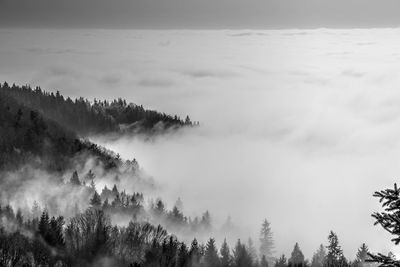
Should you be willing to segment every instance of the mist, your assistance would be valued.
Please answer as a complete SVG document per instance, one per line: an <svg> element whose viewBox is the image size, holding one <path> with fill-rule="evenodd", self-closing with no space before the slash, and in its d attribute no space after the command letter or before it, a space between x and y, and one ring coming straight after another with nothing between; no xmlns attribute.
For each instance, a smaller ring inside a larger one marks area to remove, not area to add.
<svg viewBox="0 0 400 267"><path fill-rule="evenodd" d="M372 192L393 185L400 172L399 132L400 96L397 86L399 79L398 29L334 30L321 29L315 30L168 31L48 30L1 30L0 35L0 79L23 84L39 85L46 90L60 90L65 96L109 99L121 96L132 102L165 112L189 117L200 122L200 127L154 137L150 140L136 136L125 136L119 139L96 136L91 138L127 159L136 158L143 169L152 176L159 186L154 193L167 201L169 209L179 196L184 204L184 212L193 215L209 210L217 228L229 216L242 230L235 234L242 238L250 236L256 241L262 220L266 218L270 221L276 243L277 256L281 253L289 254L294 243L298 241L308 259L321 243L326 244L329 230L337 232L346 257L352 259L360 244L367 243L372 251L398 252L390 242L390 236L374 225L370 214L380 208L376 200L372 196Z"/></svg>

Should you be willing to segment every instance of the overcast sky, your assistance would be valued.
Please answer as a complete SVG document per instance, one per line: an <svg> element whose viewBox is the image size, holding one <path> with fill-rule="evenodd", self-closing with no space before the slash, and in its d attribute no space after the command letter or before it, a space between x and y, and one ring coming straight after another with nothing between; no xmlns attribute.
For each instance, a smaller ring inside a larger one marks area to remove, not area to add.
<svg viewBox="0 0 400 267"><path fill-rule="evenodd" d="M53 27L94 28L307 28L330 27L348 28L361 27L396 27L400 25L400 17L397 12L400 8L400 1L395 0L256 0L100 0L0 0L0 27Z"/></svg>

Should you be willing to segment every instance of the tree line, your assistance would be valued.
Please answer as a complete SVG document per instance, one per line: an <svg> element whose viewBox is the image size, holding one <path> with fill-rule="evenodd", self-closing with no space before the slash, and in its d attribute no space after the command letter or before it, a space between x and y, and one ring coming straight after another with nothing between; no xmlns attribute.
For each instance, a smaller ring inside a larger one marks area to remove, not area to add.
<svg viewBox="0 0 400 267"><path fill-rule="evenodd" d="M10 86L6 81L2 85L0 82L0 92L5 96L12 98L19 103L41 114L47 118L82 136L87 136L92 134L120 133L124 130L133 132L144 132L149 133L161 130L197 125L199 122L192 122L188 115L184 120L175 114L174 116L152 110L145 109L142 105L137 105L132 103L128 103L122 98L115 99L112 101L96 99L92 102L81 97L73 100L69 97L64 97L58 90L56 93L43 91L40 87L32 88L28 85L22 86L18 86L14 84Z"/></svg>
<svg viewBox="0 0 400 267"><path fill-rule="evenodd" d="M188 225L188 220L176 206L170 211L166 210L164 204L160 199L150 205L149 215L160 216L178 227L169 231L161 224L140 215L146 213L142 204L144 198L142 193L134 193L130 195L124 192L120 192L116 186L110 189L105 186L99 195L96 190L94 182L95 176L90 170L82 180L75 170L69 179L68 186L81 187L92 196L88 199L89 207L83 212L77 210L73 216L67 219L60 215L51 215L47 209L42 209L35 201L30 213L24 213L19 209L15 212L11 205L0 206L0 258L1 266L155 266L219 267L370 267L378 265L372 262L398 263L393 255L371 254L366 244L362 244L358 250L354 261L349 261L345 258L336 233L331 231L328 236L328 246L320 245L310 261L306 259L298 243L295 244L289 258L284 255L275 258L275 243L270 222L266 219L262 222L259 237L259 249L250 238L245 242L239 239L231 249L225 238L219 249L214 238L209 238L205 244L199 243L196 238L190 243L185 243L173 234L178 228ZM375 193L376 195L387 200L384 205L388 206L387 211L398 213L399 191L396 186L395 190L387 190ZM372 214L375 218L390 230L400 225L392 225L399 219L384 212ZM131 221L125 226L113 225L110 217L114 214L129 214ZM208 213L202 219L206 232L210 230L210 218ZM387 220L391 220L392 226L388 224ZM399 266L397 265L381 265L385 266ZM393 240L398 243L399 238Z"/></svg>
<svg viewBox="0 0 400 267"><path fill-rule="evenodd" d="M161 225L155 226L149 223L132 220L125 226L112 225L109 218L103 210L93 206L66 221L62 216L52 216L45 210L38 216L26 220L19 209L15 214L10 204L0 208L0 266L147 266L162 267L166 266L177 267L265 267L269 266L282 267L348 267L375 266L369 261L373 260L366 245L362 244L357 252L355 261L350 262L345 259L336 234L332 230L329 235L327 247L321 245L310 261L305 259L298 243L295 244L289 259L284 255L274 259L272 234L268 221L263 222L260 233L260 245L258 254L250 238L247 244L239 239L231 250L225 239L219 249L214 238L209 238L205 244L199 243L196 238L189 244L178 240L175 235L169 234Z"/></svg>

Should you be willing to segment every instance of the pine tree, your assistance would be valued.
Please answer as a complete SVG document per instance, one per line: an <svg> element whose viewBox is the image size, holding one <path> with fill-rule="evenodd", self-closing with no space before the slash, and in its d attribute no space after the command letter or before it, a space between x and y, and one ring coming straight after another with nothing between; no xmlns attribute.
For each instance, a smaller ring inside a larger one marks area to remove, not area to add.
<svg viewBox="0 0 400 267"><path fill-rule="evenodd" d="M384 209L384 212L376 212L372 214L372 217L375 218L375 225L379 224L380 225L393 236L392 240L397 246L400 242L400 190L397 186L397 184L394 184L394 189L387 189L375 192L373 196L378 198ZM385 255L381 253L375 254L370 253L371 261L378 263L382 266L400 266L400 262L390 255Z"/></svg>
<svg viewBox="0 0 400 267"><path fill-rule="evenodd" d="M70 183L73 185L80 186L81 184L77 171L74 171L70 179Z"/></svg>
<svg viewBox="0 0 400 267"><path fill-rule="evenodd" d="M343 252L339 244L339 241L337 235L332 231L331 231L328 237L329 245L327 246L328 252L326 259L326 265L336 267L345 266L347 265L347 261L344 257Z"/></svg>
<svg viewBox="0 0 400 267"><path fill-rule="evenodd" d="M286 267L287 265L287 260L284 254L282 254L282 256L278 259L275 261L275 267Z"/></svg>
<svg viewBox="0 0 400 267"><path fill-rule="evenodd" d="M161 215L165 212L165 206L161 199L158 199L156 203L155 210L156 215L160 216Z"/></svg>
<svg viewBox="0 0 400 267"><path fill-rule="evenodd" d="M63 230L64 220L61 216L57 218L57 219L53 216L49 222L49 227L48 231L49 233L46 238L46 242L47 241L49 245L56 247L62 247L66 244L64 243Z"/></svg>
<svg viewBox="0 0 400 267"><path fill-rule="evenodd" d="M221 267L230 267L232 263L231 255L230 254L230 250L228 245L226 241L226 239L224 239L224 243L223 241L220 251L221 257Z"/></svg>
<svg viewBox="0 0 400 267"><path fill-rule="evenodd" d="M188 256L189 254L187 246L183 243L184 242L180 243L178 251L176 266L179 267L184 267L188 266Z"/></svg>
<svg viewBox="0 0 400 267"><path fill-rule="evenodd" d="M189 250L190 263L192 266L196 266L200 262L201 254L200 248L198 244L196 237L192 242L191 245L190 252Z"/></svg>
<svg viewBox="0 0 400 267"><path fill-rule="evenodd" d="M47 211L45 209L42 214L39 221L38 230L40 235L45 239L46 239L49 231L49 216Z"/></svg>
<svg viewBox="0 0 400 267"><path fill-rule="evenodd" d="M119 192L116 185L115 183L112 189L112 193L114 196L115 197L120 194L119 193Z"/></svg>
<svg viewBox="0 0 400 267"><path fill-rule="evenodd" d="M325 247L321 244L319 248L316 253L314 253L311 264L311 267L323 267L326 259L326 252Z"/></svg>
<svg viewBox="0 0 400 267"><path fill-rule="evenodd" d="M96 190L95 191L92 198L90 199L90 203L92 206L97 208L101 206L102 202L101 204L101 199L99 194L98 194Z"/></svg>
<svg viewBox="0 0 400 267"><path fill-rule="evenodd" d="M257 261L257 251L255 247L254 246L253 240L250 237L248 240L247 249L252 258L252 259L254 262Z"/></svg>
<svg viewBox="0 0 400 267"><path fill-rule="evenodd" d="M212 238L210 238L207 243L204 256L204 259L206 266L211 267L219 267L220 263L218 254L217 249L215 244L215 240Z"/></svg>
<svg viewBox="0 0 400 267"><path fill-rule="evenodd" d="M117 194L114 200L112 201L111 206L114 208L121 208L122 206L122 200L121 202L120 194Z"/></svg>
<svg viewBox="0 0 400 267"><path fill-rule="evenodd" d="M270 224L267 219L265 219L262 224L262 225L260 233L260 257L265 256L268 262L273 262L274 245L273 234L271 229Z"/></svg>
<svg viewBox="0 0 400 267"><path fill-rule="evenodd" d="M234 266L237 267L249 267L253 266L253 261L251 256L247 250L245 245L241 243L240 238L237 242L233 251L233 258Z"/></svg>
<svg viewBox="0 0 400 267"><path fill-rule="evenodd" d="M289 260L289 264L292 266L303 266L304 262L304 256L297 242L296 243L293 250L291 254L291 258Z"/></svg>
<svg viewBox="0 0 400 267"><path fill-rule="evenodd" d="M366 261L370 259L369 255L369 250L365 243L363 243L358 250L356 256L355 265L359 267L366 267L371 265Z"/></svg>
<svg viewBox="0 0 400 267"><path fill-rule="evenodd" d="M206 211L203 215L201 221L201 223L205 230L210 230L211 226L211 217L209 211Z"/></svg>
<svg viewBox="0 0 400 267"><path fill-rule="evenodd" d="M102 208L103 210L107 210L110 206L108 199L107 197L103 203Z"/></svg>

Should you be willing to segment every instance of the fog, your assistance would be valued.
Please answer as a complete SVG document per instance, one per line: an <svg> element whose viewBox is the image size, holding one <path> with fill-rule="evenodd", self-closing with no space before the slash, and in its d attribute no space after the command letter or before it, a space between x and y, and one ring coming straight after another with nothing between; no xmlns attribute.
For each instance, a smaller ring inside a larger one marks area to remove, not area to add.
<svg viewBox="0 0 400 267"><path fill-rule="evenodd" d="M50 215L55 216L61 215L66 218L70 218L87 209L95 189L100 193L104 187L111 189L115 185L118 189L123 189L126 193L131 194L137 191L152 194L156 189L153 178L140 169L135 169L126 163L113 170L106 170L103 165L94 157L85 153L74 158L74 168L66 170L62 172L50 172L44 168L40 168L38 164L27 165L20 166L19 170L3 171L0 172L0 203L12 206L14 210L20 209L25 217L29 219L40 217L42 210L46 210ZM71 176L75 170L82 185L81 187L71 183ZM94 175L89 178L87 175L89 171ZM119 221L112 221L116 224L122 223ZM92 181L95 188L90 187Z"/></svg>
<svg viewBox="0 0 400 267"><path fill-rule="evenodd" d="M390 236L378 227L374 227L370 214L379 209L378 200L371 197L373 192L393 185L399 173L400 94L398 90L400 61L398 29L342 30L194 31L22 30L4 30L0 31L0 80L41 86L44 90L58 90L67 96L109 99L120 96L132 102L165 112L185 116L189 114L192 119L200 122L200 127L156 137L150 141L139 137L126 136L117 140L105 137L91 138L120 154L125 159L137 158L141 167L159 184L156 194L167 200L169 209L179 196L183 201L185 214L199 214L208 208L216 225L222 224L228 216L256 241L262 218L267 218L271 223L275 238L277 255L283 252L288 256L295 242L299 243L306 257L310 258L321 243L327 244L327 235L331 229L337 232L346 257L353 259L359 245L365 241L372 251L388 252L395 249L390 242Z"/></svg>

